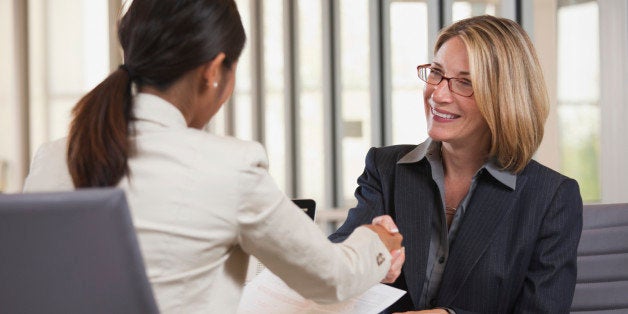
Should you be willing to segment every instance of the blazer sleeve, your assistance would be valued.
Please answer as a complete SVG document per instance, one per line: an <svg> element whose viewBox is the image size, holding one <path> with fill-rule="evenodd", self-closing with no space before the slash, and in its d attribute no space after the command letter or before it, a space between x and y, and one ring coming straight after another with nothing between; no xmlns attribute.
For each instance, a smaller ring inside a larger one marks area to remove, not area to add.
<svg viewBox="0 0 628 314"><path fill-rule="evenodd" d="M366 224L370 224L375 217L389 213L385 210L380 173L378 172L376 158L376 148L371 148L365 158L365 168L363 172L359 177L357 181L358 187L355 192L355 196L358 202L357 206L350 210L346 219L341 227L328 238L334 242L339 242L343 240L354 230L361 225Z"/></svg>
<svg viewBox="0 0 628 314"><path fill-rule="evenodd" d="M269 269L284 281L289 286L305 297L321 303L337 302L358 295L382 280L390 268L391 256L375 232L365 227L357 228L344 242L337 244L330 242L317 225L282 192L277 187L267 171L266 156L261 145L254 145L244 155L248 163L240 172L240 197L237 218L240 231L238 240L244 251L256 257Z"/></svg>
<svg viewBox="0 0 628 314"><path fill-rule="evenodd" d="M573 297L577 273L576 265L577 259L577 249L582 229L583 220L582 215L583 205L577 182L572 179L566 179L559 187L552 200L542 222L528 271L525 277L523 287L514 307L514 312L551 313L568 313Z"/></svg>
<svg viewBox="0 0 628 314"><path fill-rule="evenodd" d="M66 139L63 138L55 141L42 144L38 149L30 165L30 169L23 186L23 192L66 191L74 190L74 185L67 166L66 157Z"/></svg>

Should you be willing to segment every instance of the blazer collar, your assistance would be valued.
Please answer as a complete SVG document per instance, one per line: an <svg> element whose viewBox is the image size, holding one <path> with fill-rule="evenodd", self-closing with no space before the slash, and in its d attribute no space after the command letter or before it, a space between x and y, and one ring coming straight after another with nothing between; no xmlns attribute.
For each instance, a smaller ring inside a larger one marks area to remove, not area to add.
<svg viewBox="0 0 628 314"><path fill-rule="evenodd" d="M406 164L419 162L421 160L426 156L428 152L428 148L432 145L433 141L429 136L425 141L409 152L400 159L398 160L397 164ZM439 142L433 142L436 143L441 143Z"/></svg>
<svg viewBox="0 0 628 314"><path fill-rule="evenodd" d="M425 236L428 232L432 218L432 209L438 205L433 193L429 193L435 186L431 180L431 169L427 160L420 160L416 163L396 164L396 170L394 196L395 220L404 237L404 242L406 246L406 259L403 270L408 293L416 305L420 301L422 284L425 280L428 254L430 245L430 236Z"/></svg>
<svg viewBox="0 0 628 314"><path fill-rule="evenodd" d="M168 128L188 128L187 123L183 115L177 107L162 98L151 94L143 93L139 93L134 97L133 110L134 117L136 121L141 121L158 124L159 125Z"/></svg>
<svg viewBox="0 0 628 314"><path fill-rule="evenodd" d="M501 169L498 165L496 159L492 158L482 167L492 176L498 181L512 190L516 190L516 185L517 175L510 172L506 170Z"/></svg>
<svg viewBox="0 0 628 314"><path fill-rule="evenodd" d="M427 140L420 144L401 158L396 164L404 164L415 163L425 158L429 152L435 152L440 154L440 150L441 142L435 141L428 137ZM489 174L499 182L512 190L515 190L517 176L509 171L501 169L497 162L493 157L485 163L481 169L485 169Z"/></svg>

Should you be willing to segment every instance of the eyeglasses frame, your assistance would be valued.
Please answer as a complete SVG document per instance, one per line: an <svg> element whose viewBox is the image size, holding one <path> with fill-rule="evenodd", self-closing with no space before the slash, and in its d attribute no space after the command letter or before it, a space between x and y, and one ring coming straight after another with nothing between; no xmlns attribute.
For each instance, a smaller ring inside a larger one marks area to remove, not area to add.
<svg viewBox="0 0 628 314"><path fill-rule="evenodd" d="M446 80L449 91L457 95L464 97L469 97L473 96L474 92L472 89L471 94L467 95L457 92L452 89L451 80L462 80L461 78L453 77L447 77L441 74L440 73L441 79L438 83L434 84L429 82L425 79L422 78L420 73L422 69L429 69L431 73L431 64L423 64L417 66L417 75L421 81L434 86L438 85L444 80Z"/></svg>

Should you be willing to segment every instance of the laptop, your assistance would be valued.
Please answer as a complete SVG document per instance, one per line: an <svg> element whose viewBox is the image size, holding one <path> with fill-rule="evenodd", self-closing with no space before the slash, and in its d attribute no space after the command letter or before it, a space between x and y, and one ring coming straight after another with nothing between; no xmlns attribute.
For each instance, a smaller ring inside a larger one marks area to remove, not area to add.
<svg viewBox="0 0 628 314"><path fill-rule="evenodd" d="M124 192L118 189L105 188L101 189L87 189L70 192L40 193L0 195L0 312L5 313L159 313L145 270Z"/></svg>
<svg viewBox="0 0 628 314"><path fill-rule="evenodd" d="M312 199L292 199L293 202L299 207L313 220L315 220L315 212L316 204L314 200Z"/></svg>

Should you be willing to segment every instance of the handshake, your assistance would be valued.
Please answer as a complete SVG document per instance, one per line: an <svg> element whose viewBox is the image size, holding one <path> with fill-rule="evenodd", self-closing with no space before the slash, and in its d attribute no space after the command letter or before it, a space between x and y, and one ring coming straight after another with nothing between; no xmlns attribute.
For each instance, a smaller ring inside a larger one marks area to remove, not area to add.
<svg viewBox="0 0 628 314"><path fill-rule="evenodd" d="M392 257L391 266L386 276L382 281L382 283L392 283L397 279L401 272L401 269L405 260L405 247L401 246L403 238L391 217L387 215L383 215L374 218L371 225L364 225L379 235L379 238L389 251Z"/></svg>

